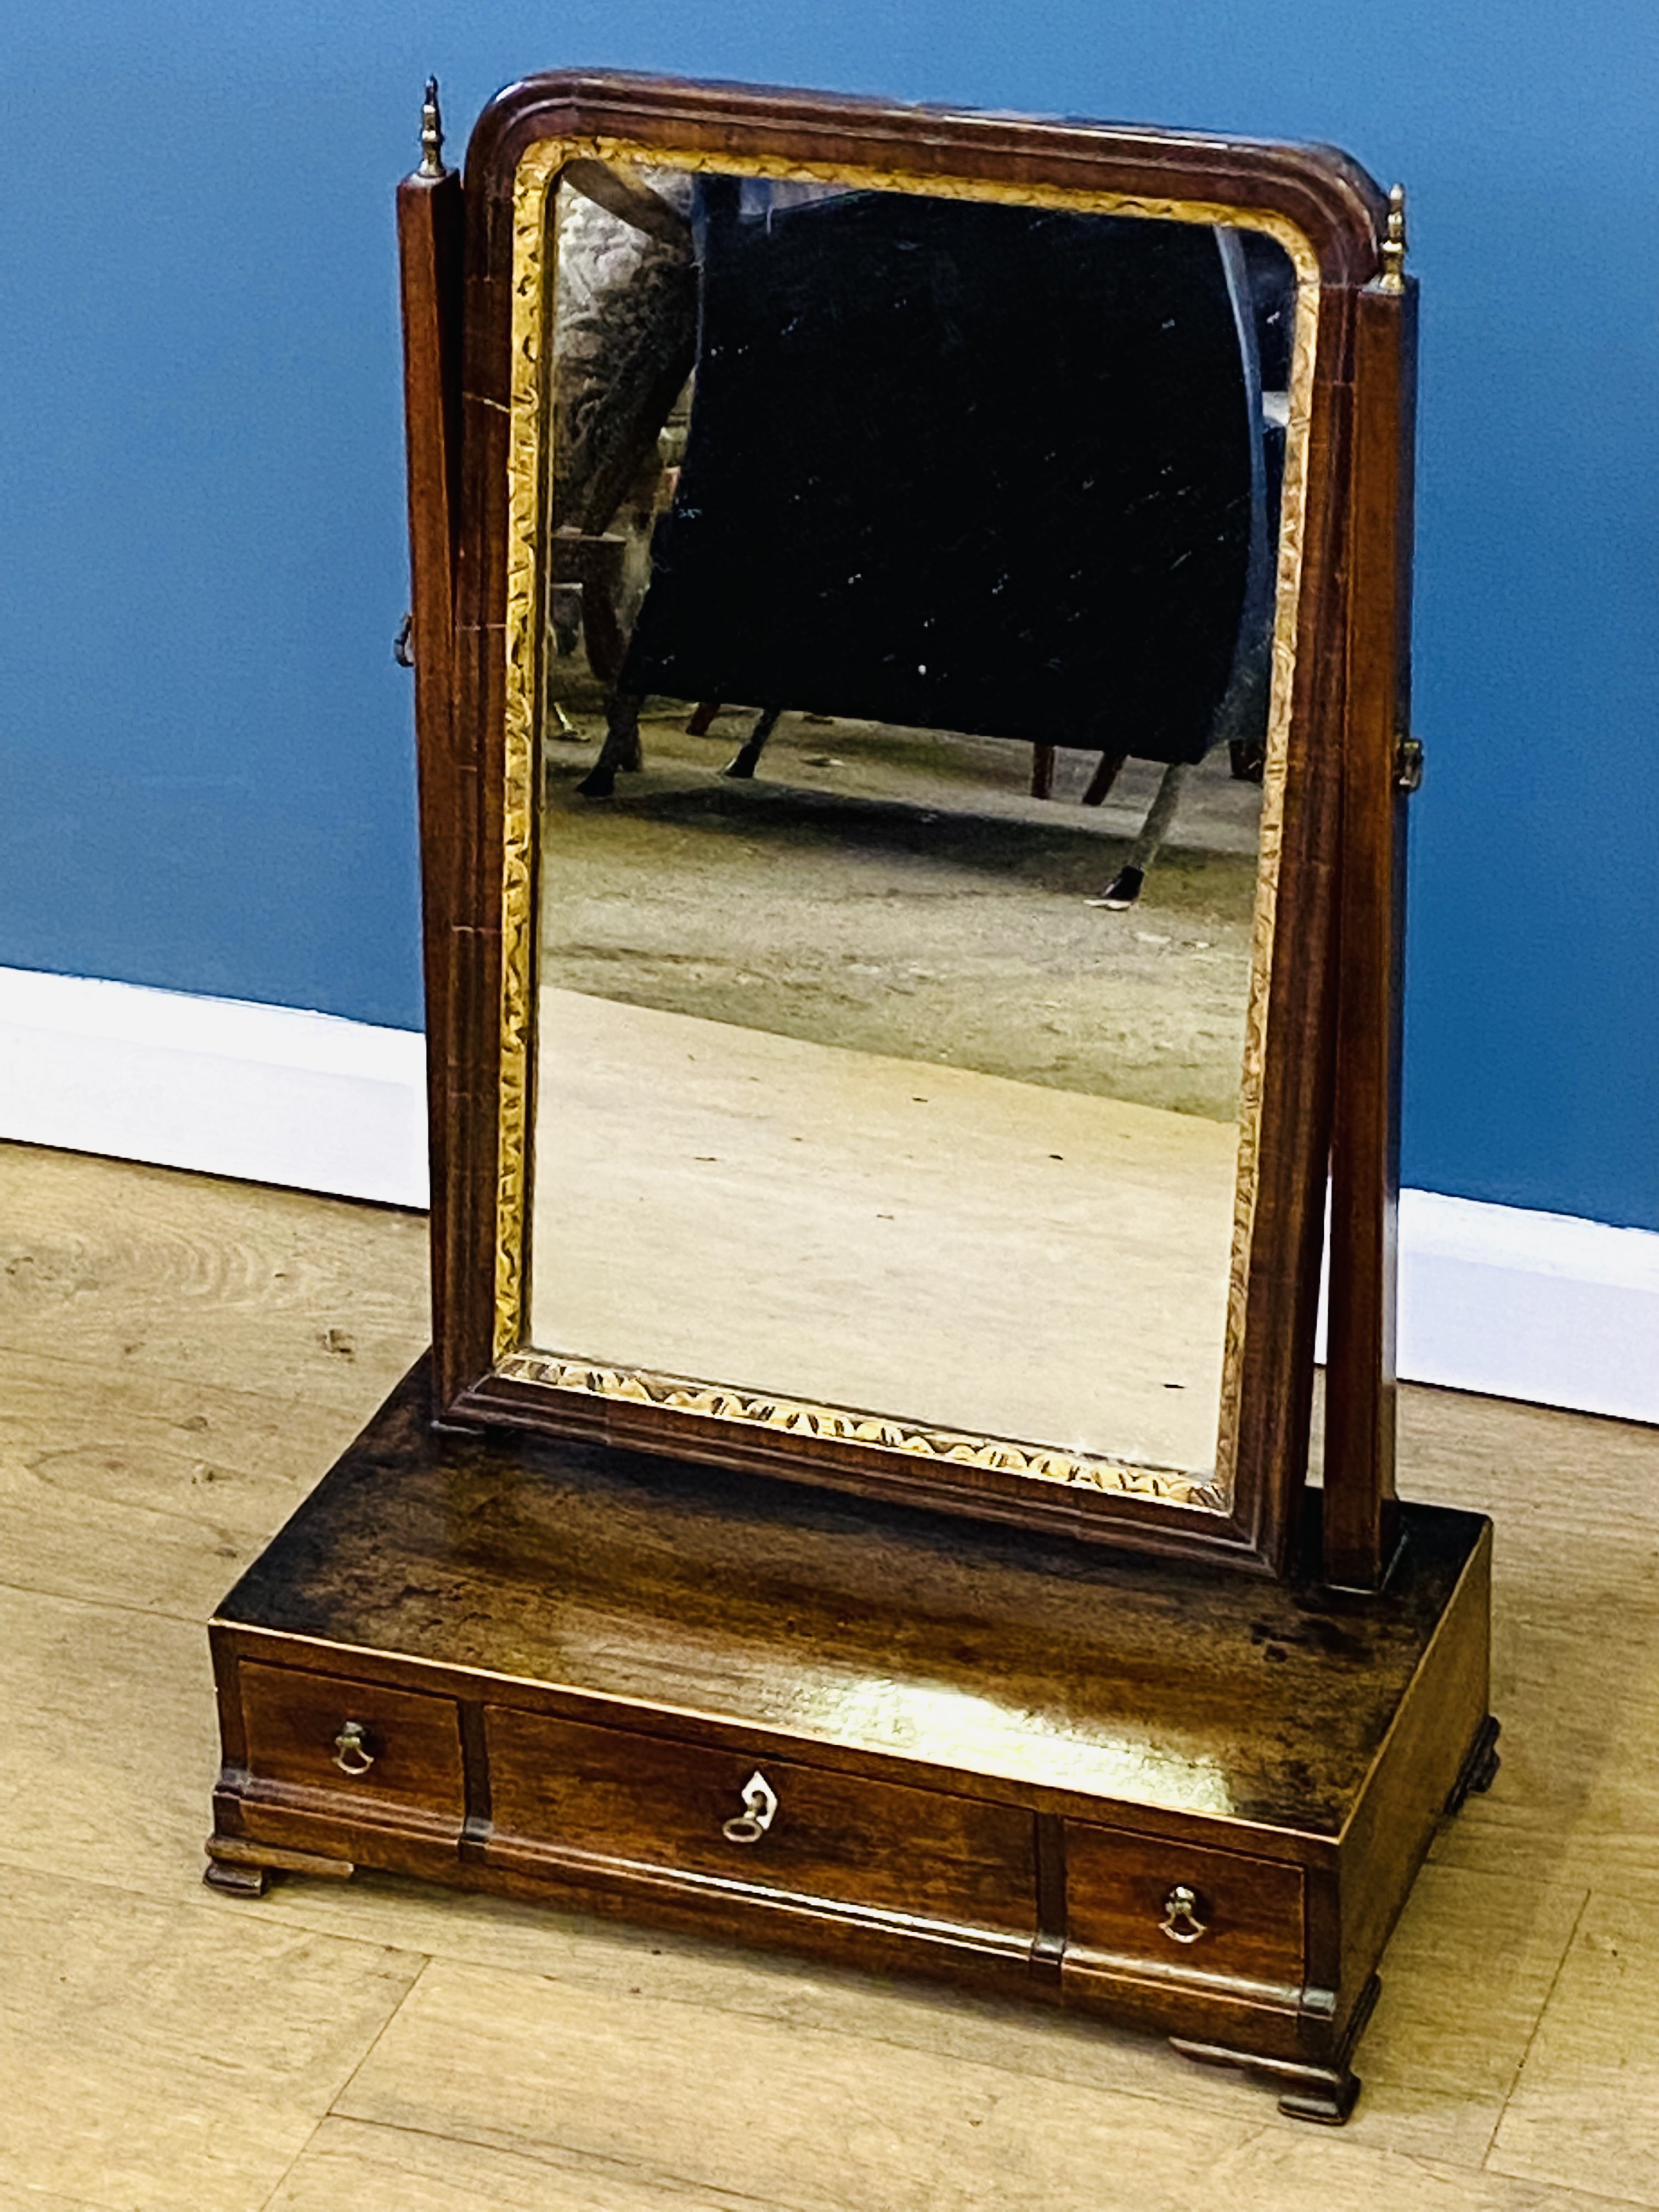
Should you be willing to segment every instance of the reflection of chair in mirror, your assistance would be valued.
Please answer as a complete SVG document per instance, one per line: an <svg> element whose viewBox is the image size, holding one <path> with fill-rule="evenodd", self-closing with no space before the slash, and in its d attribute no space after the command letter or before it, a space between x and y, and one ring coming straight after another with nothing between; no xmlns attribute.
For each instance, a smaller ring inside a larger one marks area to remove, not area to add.
<svg viewBox="0 0 1659 2212"><path fill-rule="evenodd" d="M703 297L686 459L617 691L606 744L582 790L603 797L636 755L638 702L648 691L702 701L699 726L722 697L763 702L763 715L726 772L750 775L781 708L1021 740L1051 753L1060 743L1164 762L1171 769L1114 897L1146 867L1172 812L1182 765L1264 728L1272 586L1267 469L1249 279L1237 235L1202 227L845 191L825 193L706 178L693 208ZM1087 796L1098 804L1111 780L1103 772Z"/></svg>
<svg viewBox="0 0 1659 2212"><path fill-rule="evenodd" d="M659 435L692 366L696 319L696 289L690 228L684 213L651 182L596 160L574 161L565 171L565 249L560 255L560 358L555 395L554 472L550 489L550 613L556 645L568 657L581 641L594 677L614 693L626 654L630 555L647 533L659 489Z"/></svg>
<svg viewBox="0 0 1659 2212"><path fill-rule="evenodd" d="M1264 528L1252 544L1252 569L1231 680L1217 716L1211 743L1227 745L1233 779L1261 784L1264 774L1271 667L1273 566L1279 538L1294 295L1294 274L1284 252L1259 233L1218 233L1236 298L1248 301L1248 316L1241 316L1241 368L1260 446L1260 482L1252 490L1261 500ZM1134 904L1175 820L1187 764L1169 763L1139 833L1122 866L1094 904L1121 910ZM1102 805L1133 751L1103 751L1080 802L1088 806ZM1055 748L1039 745L1034 756L1032 789L1036 797L1051 795Z"/></svg>
<svg viewBox="0 0 1659 2212"><path fill-rule="evenodd" d="M1238 370L1245 386L1244 404L1260 441L1261 483L1251 489L1263 507L1262 529L1252 540L1250 572L1231 678L1212 730L1212 744L1227 744L1233 778L1261 783L1263 775L1270 668L1273 563L1278 539L1295 291L1294 273L1284 252L1259 233L1218 232L1217 236L1232 299L1241 312ZM1175 821L1187 763L1169 762L1128 855L1096 904L1121 910L1133 905ZM770 706L763 711L724 774L740 778L752 776L782 710ZM1080 803L1091 807L1103 804L1134 750L1103 750ZM1053 742L1035 741L1030 787L1034 798L1052 797L1057 748ZM706 735L720 709L720 701L704 700L686 725L690 735Z"/></svg>

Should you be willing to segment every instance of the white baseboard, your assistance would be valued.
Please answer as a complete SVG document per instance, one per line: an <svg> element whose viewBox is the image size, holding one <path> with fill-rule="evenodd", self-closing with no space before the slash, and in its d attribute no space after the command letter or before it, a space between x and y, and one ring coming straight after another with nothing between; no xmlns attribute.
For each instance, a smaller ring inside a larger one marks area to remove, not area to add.
<svg viewBox="0 0 1659 2212"><path fill-rule="evenodd" d="M1401 1196L1398 1370L1403 1379L1659 1424L1659 1233L1610 1226L1578 1218L1498 1206L1408 1189Z"/></svg>
<svg viewBox="0 0 1659 2212"><path fill-rule="evenodd" d="M0 968L0 1138L415 1207L427 1204L423 1042L419 1035L299 1011ZM1408 1189L1401 1195L1399 1370L1404 1379L1659 1424L1659 1234Z"/></svg>
<svg viewBox="0 0 1659 2212"><path fill-rule="evenodd" d="M418 1208L428 1203L424 1043L422 1035L296 1010L13 969L0 969L0 1138Z"/></svg>

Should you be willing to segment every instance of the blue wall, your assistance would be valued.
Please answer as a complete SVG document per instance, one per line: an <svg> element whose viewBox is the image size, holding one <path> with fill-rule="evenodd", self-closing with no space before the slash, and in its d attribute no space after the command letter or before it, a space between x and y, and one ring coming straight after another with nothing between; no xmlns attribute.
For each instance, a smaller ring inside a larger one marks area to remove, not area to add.
<svg viewBox="0 0 1659 2212"><path fill-rule="evenodd" d="M421 80L439 72L455 143L496 86L533 68L584 62L1334 140L1413 191L1413 264L1425 282L1417 720L1431 765L1415 815L1406 1170L1412 1183L1659 1228L1659 806L1654 700L1659 693L1659 9L1651 0L1408 0L1382 11L1295 0L1188 0L1179 10L1108 0L561 0L558 7L374 0L253 8L242 0L21 11L11 0L0 334L0 728L7 754L0 833L0 962L303 1006L398 1025L420 1022L410 692L387 648L406 595L392 186L411 164Z"/></svg>

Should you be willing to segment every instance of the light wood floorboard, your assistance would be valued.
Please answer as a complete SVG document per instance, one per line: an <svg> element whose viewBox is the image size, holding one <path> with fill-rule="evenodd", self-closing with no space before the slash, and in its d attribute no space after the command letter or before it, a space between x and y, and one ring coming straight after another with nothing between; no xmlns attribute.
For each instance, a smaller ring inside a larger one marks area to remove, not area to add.
<svg viewBox="0 0 1659 2212"><path fill-rule="evenodd" d="M1115 2163L1138 2175L1146 2205L1188 2203L1208 2172L1255 2131L1253 2119L1186 2110L1175 2136L1158 2102L1106 2086L1083 2088L981 2062L872 2045L859 2035L725 2016L714 2022L642 1994L591 1992L543 1979L436 1961L337 2106L344 2115L404 2128L423 2127L523 2155L610 2157L622 2141L643 2180L759 2197L795 2212L838 2212L847 2205L881 2206L884 2212L952 2212L994 2204L1006 2212L1093 2212L1100 2174ZM699 2045L705 2063L686 2063Z"/></svg>
<svg viewBox="0 0 1659 2212"><path fill-rule="evenodd" d="M424 1222L384 1211L60 1154L0 1146L0 1794L5 1956L0 1966L0 2212L963 2212L1029 2205L1242 2212L1578 2212L1659 2201L1659 1431L1422 1389L1402 1393L1402 1488L1496 1516L1498 1684L1507 1761L1495 1789L1443 1831L1383 1965L1384 1996L1360 2056L1366 2093L1349 2128L1328 2133L1282 2120L1261 2087L1180 2063L1150 2039L971 1998L374 1876L343 1886L284 1881L256 1903L216 1898L198 1883L216 1741L204 1625L220 1596L425 1343Z"/></svg>
<svg viewBox="0 0 1659 2212"><path fill-rule="evenodd" d="M362 1422L425 1342L426 1224L423 1217L149 1168L0 1144L0 1350L70 1358L102 1383L133 1374L251 1389L289 1405L331 1406Z"/></svg>
<svg viewBox="0 0 1659 2212"><path fill-rule="evenodd" d="M1659 1881L1647 1878L1596 1891L1583 1917L1498 2130L1490 2165L1505 2173L1559 2185L1593 2172L1614 2192L1644 2205L1659 2206Z"/></svg>
<svg viewBox="0 0 1659 2212"><path fill-rule="evenodd" d="M27 2184L13 2184L0 2177L0 2212L100 2212L100 2208L90 2206L85 2199L71 2199L54 2191L39 2190Z"/></svg>
<svg viewBox="0 0 1659 2212"><path fill-rule="evenodd" d="M617 2171L611 2162L573 2157L564 2162L545 2145L532 2158L423 2131L378 2126L334 2118L324 2122L273 2200L270 2212L779 2212L759 2197L690 2189L675 2182L662 2187Z"/></svg>
<svg viewBox="0 0 1659 2212"><path fill-rule="evenodd" d="M203 1620L362 1425L355 1410L261 1395L258 1392L137 1371L103 1377L70 1358L0 1348L6 1381L0 1393L0 1579L41 1591Z"/></svg>
<svg viewBox="0 0 1659 2212"><path fill-rule="evenodd" d="M12 1867L0 1903L0 1941L8 1964L0 2008L9 2048L0 2115L0 2171L117 2212L258 2212L426 1965L418 1954L205 1915L94 1884Z"/></svg>

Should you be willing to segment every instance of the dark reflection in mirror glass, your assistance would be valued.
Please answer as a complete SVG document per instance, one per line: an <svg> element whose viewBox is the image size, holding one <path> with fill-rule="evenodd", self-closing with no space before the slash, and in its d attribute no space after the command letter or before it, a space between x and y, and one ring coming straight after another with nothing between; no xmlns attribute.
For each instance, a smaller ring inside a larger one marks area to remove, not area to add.
<svg viewBox="0 0 1659 2212"><path fill-rule="evenodd" d="M1294 296L1290 262L1269 240L1214 227L579 162L556 190L543 735L544 797L531 1337L540 1349L1193 1472L1213 1468L1227 1306Z"/></svg>

